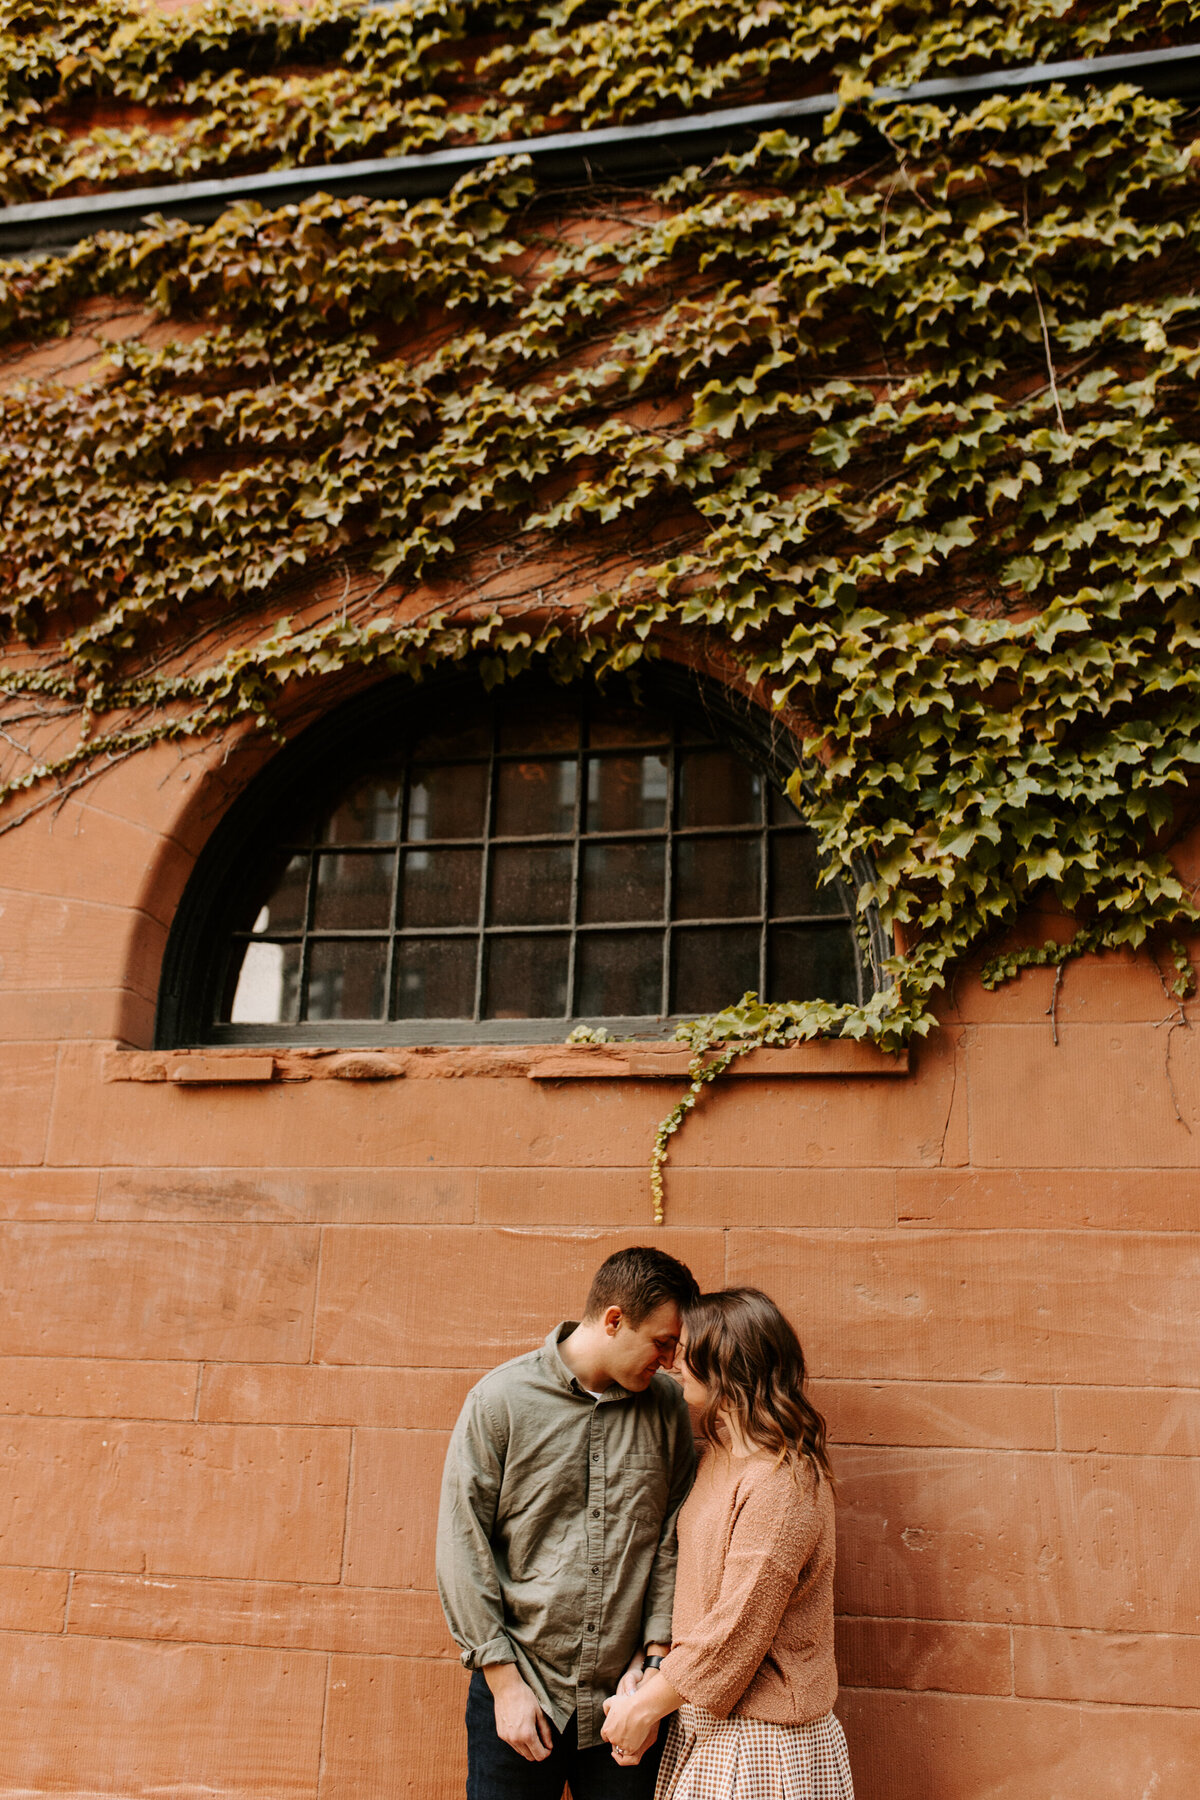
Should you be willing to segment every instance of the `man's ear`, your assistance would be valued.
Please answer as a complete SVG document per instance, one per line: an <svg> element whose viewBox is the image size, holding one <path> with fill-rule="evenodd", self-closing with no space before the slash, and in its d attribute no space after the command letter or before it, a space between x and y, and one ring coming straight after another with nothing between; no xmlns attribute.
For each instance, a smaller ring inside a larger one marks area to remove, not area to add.
<svg viewBox="0 0 1200 1800"><path fill-rule="evenodd" d="M602 1316L602 1321L606 1334L610 1336L615 1336L623 1320L623 1314L621 1308L616 1305L609 1305Z"/></svg>

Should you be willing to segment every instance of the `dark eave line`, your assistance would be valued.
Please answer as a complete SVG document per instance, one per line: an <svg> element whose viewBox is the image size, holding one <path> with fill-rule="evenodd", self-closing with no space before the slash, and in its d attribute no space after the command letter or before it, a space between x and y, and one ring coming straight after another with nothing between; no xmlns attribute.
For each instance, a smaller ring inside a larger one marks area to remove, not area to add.
<svg viewBox="0 0 1200 1800"><path fill-rule="evenodd" d="M27 254L67 246L102 229L134 229L152 215L208 223L236 200L253 200L275 208L317 194L413 199L446 194L463 174L501 157L529 156L545 184L565 187L601 178L612 181L660 178L694 162L750 144L765 129L799 124L829 114L840 104L837 93L828 93L665 120L449 148L430 152L139 188L0 208L0 254ZM978 75L930 79L903 89L884 87L871 91L872 102L948 102L962 108L990 96L1057 82L1072 88L1128 80L1156 97L1200 98L1200 44L993 70Z"/></svg>

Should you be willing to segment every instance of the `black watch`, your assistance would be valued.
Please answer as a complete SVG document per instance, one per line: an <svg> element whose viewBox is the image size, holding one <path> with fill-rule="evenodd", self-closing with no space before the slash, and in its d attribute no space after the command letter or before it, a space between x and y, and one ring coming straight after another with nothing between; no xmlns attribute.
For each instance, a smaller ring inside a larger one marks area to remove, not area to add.
<svg viewBox="0 0 1200 1800"><path fill-rule="evenodd" d="M660 1669L664 1660L661 1654L656 1653L644 1656L643 1665L643 1672L650 1669Z"/></svg>

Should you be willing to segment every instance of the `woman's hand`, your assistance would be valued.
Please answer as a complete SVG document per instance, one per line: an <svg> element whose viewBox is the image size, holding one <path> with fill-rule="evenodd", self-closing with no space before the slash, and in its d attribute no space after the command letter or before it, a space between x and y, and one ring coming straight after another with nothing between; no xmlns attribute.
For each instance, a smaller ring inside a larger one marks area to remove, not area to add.
<svg viewBox="0 0 1200 1800"><path fill-rule="evenodd" d="M635 1766L657 1738L658 1718L654 1719L647 1729L646 1724L638 1722L636 1693L626 1688L628 1671L617 1694L604 1701L606 1717L602 1732L602 1737L612 1745L614 1759L624 1766Z"/></svg>

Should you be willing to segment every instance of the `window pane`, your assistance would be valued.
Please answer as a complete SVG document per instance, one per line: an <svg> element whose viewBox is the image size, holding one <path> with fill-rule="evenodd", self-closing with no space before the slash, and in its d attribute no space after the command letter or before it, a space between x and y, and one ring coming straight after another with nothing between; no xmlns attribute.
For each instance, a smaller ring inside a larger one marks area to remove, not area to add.
<svg viewBox="0 0 1200 1800"><path fill-rule="evenodd" d="M259 910L253 921L252 928L254 932L284 931L299 930L305 925L309 859L305 854L289 858L266 902Z"/></svg>
<svg viewBox="0 0 1200 1800"><path fill-rule="evenodd" d="M605 705L601 704L593 707L589 728L588 741L593 746L636 744L650 745L669 742L670 725L668 720L646 709L631 706Z"/></svg>
<svg viewBox="0 0 1200 1800"><path fill-rule="evenodd" d="M583 848L581 870L580 920L590 922L660 919L664 911L665 843L660 842L586 844Z"/></svg>
<svg viewBox="0 0 1200 1800"><path fill-rule="evenodd" d="M532 704L507 699L502 702L499 716L498 745L501 752L542 752L552 750L572 750L578 745L580 732L579 704L575 698L552 696Z"/></svg>
<svg viewBox="0 0 1200 1800"><path fill-rule="evenodd" d="M410 781L407 837L415 840L469 838L483 836L487 791L487 764L414 767Z"/></svg>
<svg viewBox="0 0 1200 1800"><path fill-rule="evenodd" d="M569 938L565 935L540 934L532 936L490 937L487 948L486 993L485 1016L496 1019L548 1018L566 1015Z"/></svg>
<svg viewBox="0 0 1200 1800"><path fill-rule="evenodd" d="M221 1020L235 1024L295 1023L298 1015L298 1007L301 946L298 942L280 943L253 941L242 947L235 947L234 961L226 991L226 1001L221 1010Z"/></svg>
<svg viewBox="0 0 1200 1800"><path fill-rule="evenodd" d="M403 858L400 923L407 928L476 924L479 915L482 851L474 849L420 849L407 851Z"/></svg>
<svg viewBox="0 0 1200 1800"><path fill-rule="evenodd" d="M587 933L580 934L577 943L577 985L575 1013L587 1017L637 1017L660 1014L662 1002L662 934L655 932Z"/></svg>
<svg viewBox="0 0 1200 1800"><path fill-rule="evenodd" d="M768 816L770 824L781 825L795 825L801 821L801 815L775 783L768 783Z"/></svg>
<svg viewBox="0 0 1200 1800"><path fill-rule="evenodd" d="M771 843L771 910L774 915L801 914L845 915L844 895L840 886L817 887L819 865L815 835L809 832L774 834Z"/></svg>
<svg viewBox="0 0 1200 1800"><path fill-rule="evenodd" d="M489 922L503 924L542 924L569 922L571 906L572 849L570 845L538 846L517 845L497 848L492 853L488 911Z"/></svg>
<svg viewBox="0 0 1200 1800"><path fill-rule="evenodd" d="M395 858L392 852L325 854L319 857L314 908L314 926L318 929L386 929L392 921L392 887Z"/></svg>
<svg viewBox="0 0 1200 1800"><path fill-rule="evenodd" d="M452 713L436 728L423 734L413 746L412 759L419 763L434 762L449 758L488 757L492 747L492 718L486 703L479 708L459 714Z"/></svg>
<svg viewBox="0 0 1200 1800"><path fill-rule="evenodd" d="M386 940L321 940L311 943L306 1017L311 1020L364 1020L381 1018L384 1014L387 950Z"/></svg>
<svg viewBox="0 0 1200 1800"><path fill-rule="evenodd" d="M319 833L320 841L330 843L351 843L375 841L395 841L399 828L402 785L398 773L375 773L356 782L342 797L326 818Z"/></svg>
<svg viewBox="0 0 1200 1800"><path fill-rule="evenodd" d="M777 1001L800 1001L819 998L841 1003L857 1002L856 954L852 928L845 926L773 927L769 933L768 998Z"/></svg>
<svg viewBox="0 0 1200 1800"><path fill-rule="evenodd" d="M674 932L671 1012L689 1014L713 1012L740 998L744 992L760 988L759 957L760 932L756 926L725 928L699 928Z"/></svg>
<svg viewBox="0 0 1200 1800"><path fill-rule="evenodd" d="M675 918L713 918L758 915L761 911L761 846L758 837L708 837L676 841L673 910Z"/></svg>
<svg viewBox="0 0 1200 1800"><path fill-rule="evenodd" d="M588 760L587 785L586 830L592 832L651 829L666 825L669 763L664 755L650 754L643 756L592 758Z"/></svg>
<svg viewBox="0 0 1200 1800"><path fill-rule="evenodd" d="M474 1015L477 939L473 937L404 939L397 941L395 953L395 1017L403 1019L462 1019Z"/></svg>
<svg viewBox="0 0 1200 1800"><path fill-rule="evenodd" d="M732 752L715 750L683 753L679 760L679 801L678 824L688 827L751 824L760 822L763 784L760 774Z"/></svg>
<svg viewBox="0 0 1200 1800"><path fill-rule="evenodd" d="M498 836L517 836L572 833L575 821L576 762L572 759L500 763L497 772L497 805L495 831Z"/></svg>

